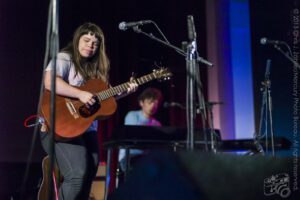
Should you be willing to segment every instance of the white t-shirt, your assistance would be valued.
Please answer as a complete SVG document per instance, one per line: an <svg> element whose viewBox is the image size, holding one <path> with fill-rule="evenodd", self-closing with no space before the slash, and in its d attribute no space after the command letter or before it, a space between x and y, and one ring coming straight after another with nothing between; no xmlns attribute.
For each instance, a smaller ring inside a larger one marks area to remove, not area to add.
<svg viewBox="0 0 300 200"><path fill-rule="evenodd" d="M72 60L71 61L71 56L67 53L60 52L57 56L56 67L56 72L57 76L61 77L64 81L73 86L80 86L84 84L85 82L83 78L79 72L76 75L75 66ZM98 125L97 121L94 121L91 125L86 131L97 131ZM53 61L50 61L46 69L46 71L49 71L53 69L54 62Z"/></svg>
<svg viewBox="0 0 300 200"><path fill-rule="evenodd" d="M84 80L79 72L76 76L75 66L69 54L67 53L58 53L57 57L56 68L56 74L69 84L73 86L80 86L84 84ZM54 62L52 61L51 60L46 69L46 71L49 71L53 69Z"/></svg>

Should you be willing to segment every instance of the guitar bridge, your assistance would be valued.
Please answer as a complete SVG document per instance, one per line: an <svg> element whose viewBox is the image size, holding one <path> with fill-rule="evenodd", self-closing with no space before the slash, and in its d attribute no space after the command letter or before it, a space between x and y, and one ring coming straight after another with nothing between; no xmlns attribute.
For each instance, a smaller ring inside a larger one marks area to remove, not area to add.
<svg viewBox="0 0 300 200"><path fill-rule="evenodd" d="M75 119L79 118L79 115L71 100L67 98L66 99L66 105L70 113Z"/></svg>

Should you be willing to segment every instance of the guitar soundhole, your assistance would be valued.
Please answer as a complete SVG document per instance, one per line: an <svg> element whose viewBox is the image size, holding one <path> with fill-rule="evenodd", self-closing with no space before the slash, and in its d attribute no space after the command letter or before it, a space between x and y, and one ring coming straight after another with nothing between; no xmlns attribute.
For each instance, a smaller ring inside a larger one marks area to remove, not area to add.
<svg viewBox="0 0 300 200"><path fill-rule="evenodd" d="M92 105L85 105L85 104L79 107L79 112L82 117L86 118L92 116L94 114L100 109L101 105L99 100L96 96L92 97L94 98L96 102L91 106Z"/></svg>

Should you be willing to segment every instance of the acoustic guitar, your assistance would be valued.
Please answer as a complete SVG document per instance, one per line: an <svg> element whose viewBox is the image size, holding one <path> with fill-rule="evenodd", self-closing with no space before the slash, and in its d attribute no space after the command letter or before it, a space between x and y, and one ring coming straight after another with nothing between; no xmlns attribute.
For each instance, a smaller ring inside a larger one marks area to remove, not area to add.
<svg viewBox="0 0 300 200"><path fill-rule="evenodd" d="M43 178L38 192L38 196L37 199L40 200L49 200L49 192L51 192L47 189L49 189L49 179L48 174L50 166L50 161L49 156L45 156L42 162L42 166ZM53 192L52 196L53 200L57 199L56 198L56 194L58 194L58 189L60 186L61 181L62 183L62 178L61 176L57 165L56 162L55 162L52 175L52 178L56 181L51 185L55 187L52 191Z"/></svg>
<svg viewBox="0 0 300 200"><path fill-rule="evenodd" d="M91 124L95 119L102 119L106 118L110 116L116 111L117 105L114 96L127 90L131 82L127 82L120 85L114 87L110 87L100 79L92 79L87 81L85 85L77 87L82 90L88 91L94 94L94 99L97 101L91 106L87 106L77 99L67 97L59 95L55 97L56 106L55 113L56 111L55 120L55 135L57 139L68 139L80 136ZM162 68L155 70L151 73L143 76L134 80L133 81L140 85L156 79L169 79L173 74L166 68ZM50 91L45 90L42 99L41 112L46 124L49 128L50 122Z"/></svg>

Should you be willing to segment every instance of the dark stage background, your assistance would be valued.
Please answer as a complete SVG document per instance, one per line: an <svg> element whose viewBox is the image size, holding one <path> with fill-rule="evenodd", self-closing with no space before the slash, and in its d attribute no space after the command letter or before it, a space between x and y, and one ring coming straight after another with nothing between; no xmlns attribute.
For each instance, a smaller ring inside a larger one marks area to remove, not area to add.
<svg viewBox="0 0 300 200"><path fill-rule="evenodd" d="M205 1L190 0L184 1L160 0L144 1L132 0L122 1L112 0L108 1L90 0L74 0L70 1L60 1L59 17L60 47L64 47L72 37L73 32L77 26L85 22L90 21L99 25L105 33L107 50L111 61L111 84L116 85L127 81L133 71L139 76L149 73L155 68L155 63L170 68L174 75L171 81L159 83L155 81L139 88L138 92L118 101L118 112L108 121L101 122L108 125L106 130L110 130L114 126L122 126L125 114L130 110L139 108L136 99L140 91L147 86L153 86L161 89L164 95L165 101L173 101L185 103L186 90L185 58L175 52L175 51L130 30L123 32L118 29L118 24L122 21L135 21L149 19L155 21L173 45L180 47L182 41L187 41L187 34L186 15L194 15L198 41L198 49L200 56L205 58L207 50L206 41L206 16ZM36 113L42 74L45 45L48 5L48 1L0 0L0 89L1 93L0 114L0 162L3 167L13 169L10 163L24 163L28 155L33 133L33 129L23 127L23 121L28 117ZM249 0L250 13L253 78L256 130L258 126L261 100L260 83L264 77L266 59L272 59L271 73L273 104L273 119L275 135L288 137L292 142L295 138L299 141L299 132L296 138L293 135L293 109L292 86L293 71L292 64L271 46L263 46L259 44L260 37L265 37L276 40L282 40L287 42L291 45L294 39L292 13L295 8L299 8L299 0L263 0L259 1ZM186 126L185 117L185 111L176 108L168 109L160 108L157 117L165 126ZM33 162L38 164L45 154L37 140L35 147ZM206 67L202 67L202 75L205 93L208 89L207 86ZM147 25L142 28L158 36L158 33L152 25ZM286 151L281 154L292 155L292 151ZM9 172L5 171L0 171L1 176ZM11 175L20 178L20 173ZM229 2L225 0L221 2ZM299 47L299 43L295 44Z"/></svg>

